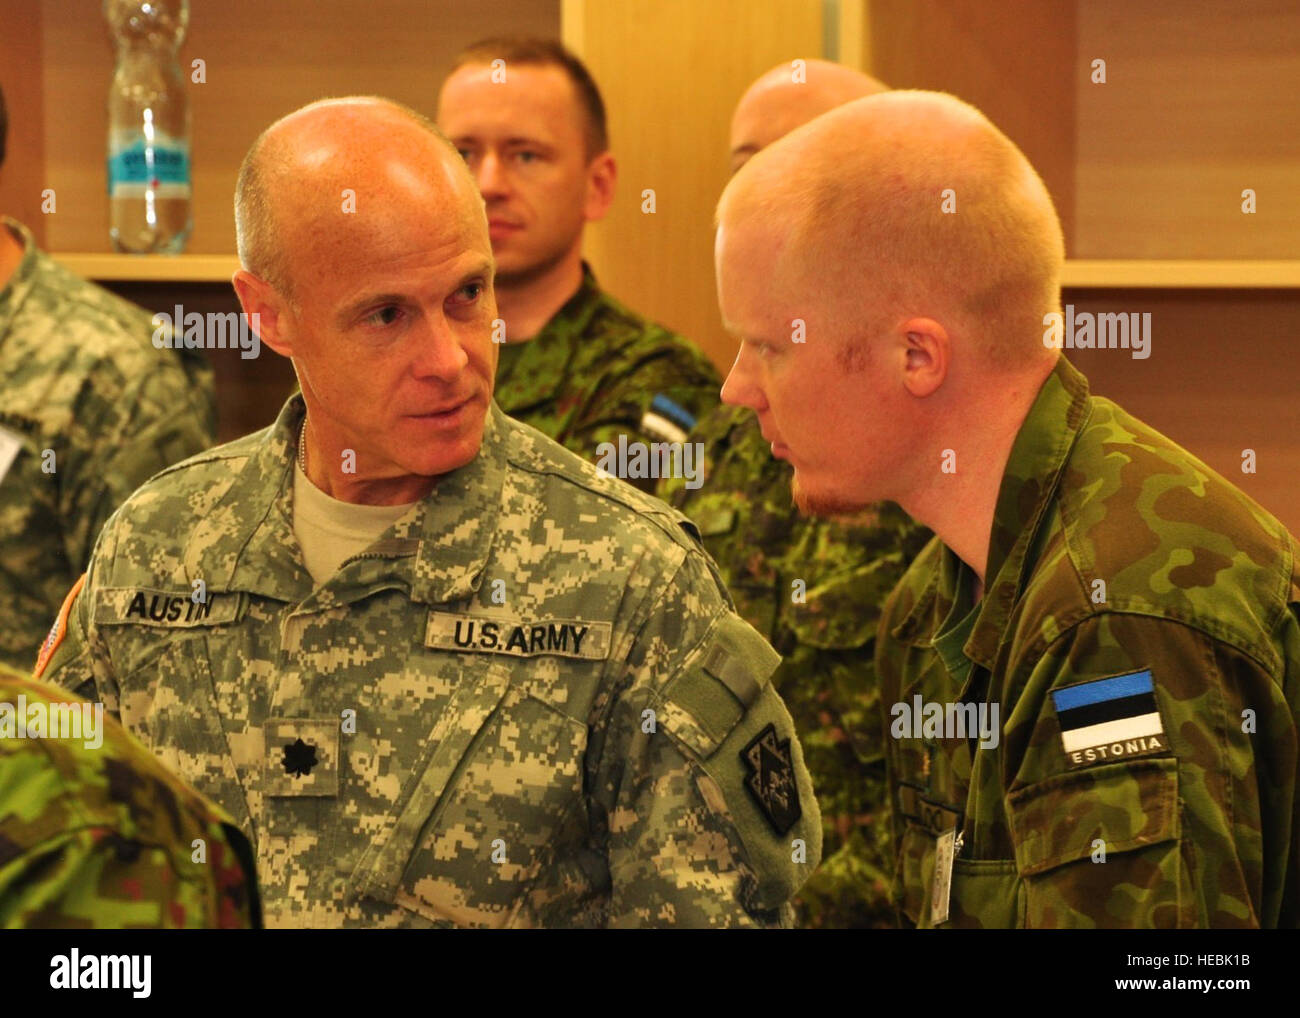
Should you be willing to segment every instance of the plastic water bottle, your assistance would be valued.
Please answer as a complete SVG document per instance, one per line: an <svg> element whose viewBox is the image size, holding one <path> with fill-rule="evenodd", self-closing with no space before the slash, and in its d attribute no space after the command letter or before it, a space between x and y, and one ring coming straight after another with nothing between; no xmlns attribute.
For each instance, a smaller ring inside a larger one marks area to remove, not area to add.
<svg viewBox="0 0 1300 1018"><path fill-rule="evenodd" d="M188 26L188 0L104 0L103 10L116 48L116 66L108 101L108 188L110 203L110 235L115 251L131 253L180 253L192 229L188 99L176 55Z"/></svg>

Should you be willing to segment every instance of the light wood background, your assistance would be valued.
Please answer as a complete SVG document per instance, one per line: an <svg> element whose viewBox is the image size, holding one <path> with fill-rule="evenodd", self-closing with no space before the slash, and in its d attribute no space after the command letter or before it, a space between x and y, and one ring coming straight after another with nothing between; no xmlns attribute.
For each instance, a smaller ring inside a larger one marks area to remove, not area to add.
<svg viewBox="0 0 1300 1018"><path fill-rule="evenodd" d="M1072 255L1083 258L1300 258L1300 2L1288 0L1089 0L1078 5L1077 225ZM1094 57L1107 61L1107 84L1091 84L1086 73ZM1241 213L1241 191L1254 188L1259 208L1253 216Z"/></svg>
<svg viewBox="0 0 1300 1018"><path fill-rule="evenodd" d="M1072 0L856 0L842 0L846 4L862 4L866 13L856 20L865 34L862 68L894 88L916 88L949 92L981 109L1023 151L1043 179L1057 207L1067 240L1067 255L1076 256L1069 243L1074 231L1075 175L1076 11Z"/></svg>
<svg viewBox="0 0 1300 1018"><path fill-rule="evenodd" d="M758 75L783 61L822 55L822 3L812 0L564 0L565 42L586 61L602 90L609 109L612 145L621 170L616 201L606 220L588 229L586 251L603 284L626 302L694 340L723 371L732 362L736 344L722 328L717 311L713 261L713 209L729 175L728 145L730 117L741 94ZM655 191L656 213L641 212L643 190Z"/></svg>

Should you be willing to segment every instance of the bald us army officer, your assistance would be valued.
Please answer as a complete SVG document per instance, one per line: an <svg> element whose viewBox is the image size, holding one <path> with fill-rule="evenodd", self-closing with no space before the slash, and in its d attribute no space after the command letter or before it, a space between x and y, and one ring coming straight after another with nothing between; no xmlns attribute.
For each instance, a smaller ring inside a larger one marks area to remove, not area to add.
<svg viewBox="0 0 1300 1018"><path fill-rule="evenodd" d="M270 428L186 461L143 486L106 525L63 634L51 638L41 669L52 681L102 701L165 762L229 812L254 842L267 926L777 926L791 923L790 900L820 858L820 817L789 715L768 681L778 657L735 612L690 524L678 514L502 414L493 401L493 259L482 201L461 157L423 117L381 99L356 98L314 103L273 124L255 143L241 168L235 205L242 269L233 279L246 314L259 316L262 341L292 361L301 387Z"/></svg>

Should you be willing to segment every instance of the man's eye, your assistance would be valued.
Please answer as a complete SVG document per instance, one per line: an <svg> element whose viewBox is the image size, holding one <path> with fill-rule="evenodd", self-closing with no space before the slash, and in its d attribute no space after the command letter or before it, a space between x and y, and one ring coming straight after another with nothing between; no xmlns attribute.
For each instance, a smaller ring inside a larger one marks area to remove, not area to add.
<svg viewBox="0 0 1300 1018"><path fill-rule="evenodd" d="M534 162L540 157L538 153L531 151L526 150L516 153L517 157L521 162L528 163Z"/></svg>
<svg viewBox="0 0 1300 1018"><path fill-rule="evenodd" d="M381 326L386 326L394 324L397 320L401 313L401 309L394 305L389 305L381 308L366 317L366 323Z"/></svg>
<svg viewBox="0 0 1300 1018"><path fill-rule="evenodd" d="M454 303L466 304L476 302L481 295L484 289L484 284L480 283L471 283L460 288L456 293L455 297L460 299L454 300Z"/></svg>

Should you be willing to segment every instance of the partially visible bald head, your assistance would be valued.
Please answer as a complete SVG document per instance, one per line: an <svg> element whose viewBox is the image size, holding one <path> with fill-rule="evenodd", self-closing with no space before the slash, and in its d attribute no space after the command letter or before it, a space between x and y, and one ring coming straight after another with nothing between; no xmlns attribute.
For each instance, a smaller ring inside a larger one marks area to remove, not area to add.
<svg viewBox="0 0 1300 1018"><path fill-rule="evenodd" d="M459 153L430 120L406 106L379 97L348 97L314 102L276 121L255 140L240 167L234 198L238 253L244 268L268 282L292 300L297 280L295 253L310 245L316 255L325 247L349 243L348 231L338 226L352 220L358 229L382 232L386 221L403 215L403 205L413 202L445 205L449 214L483 214L480 194ZM339 218L350 191L358 215Z"/></svg>
<svg viewBox="0 0 1300 1018"><path fill-rule="evenodd" d="M861 72L826 60L813 60L781 63L755 80L741 98L732 117L730 145L733 172L754 154L803 124L849 101L885 91L888 86Z"/></svg>
<svg viewBox="0 0 1300 1018"><path fill-rule="evenodd" d="M925 316L941 322L955 334L971 336L986 353L985 364L1004 368L1043 359L1042 316L1058 307L1064 244L1059 220L1045 186L1021 151L975 108L945 93L894 90L848 103L797 129L755 156L726 188L717 208L720 230L754 234L762 230L782 250L781 263L846 322L857 321L856 334L865 337L908 317Z"/></svg>

